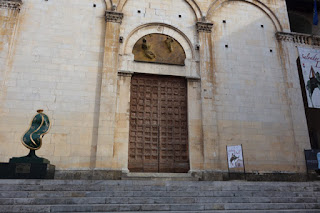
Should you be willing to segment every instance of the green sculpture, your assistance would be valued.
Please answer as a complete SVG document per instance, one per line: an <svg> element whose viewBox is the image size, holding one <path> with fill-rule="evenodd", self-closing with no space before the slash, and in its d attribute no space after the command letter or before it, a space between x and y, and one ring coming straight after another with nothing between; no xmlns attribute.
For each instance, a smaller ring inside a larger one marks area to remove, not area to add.
<svg viewBox="0 0 320 213"><path fill-rule="evenodd" d="M43 110L37 110L38 114L34 116L34 118L31 123L31 125L29 129L24 135L22 141L23 145L27 147L28 149L33 150L37 150L41 148L42 144L42 139L45 134L49 131L50 127L50 121L47 115L43 113Z"/></svg>
<svg viewBox="0 0 320 213"><path fill-rule="evenodd" d="M38 114L34 116L29 129L26 132L22 138L22 143L26 148L30 149L30 153L26 156L18 158L12 158L11 157L10 162L15 163L50 163L47 159L36 156L35 151L36 150L40 149L42 145L42 139L45 134L47 134L51 126L49 118L46 114L43 113L43 110L37 110Z"/></svg>

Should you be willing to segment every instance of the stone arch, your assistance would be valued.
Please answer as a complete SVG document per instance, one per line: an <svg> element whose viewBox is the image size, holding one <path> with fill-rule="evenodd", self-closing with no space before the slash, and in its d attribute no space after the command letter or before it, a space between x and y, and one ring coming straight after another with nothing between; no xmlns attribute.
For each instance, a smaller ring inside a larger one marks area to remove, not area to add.
<svg viewBox="0 0 320 213"><path fill-rule="evenodd" d="M279 20L273 11L266 5L258 0L215 0L210 6L207 13L207 18L209 21L215 10L216 10L224 4L228 2L231 2L238 1L250 4L260 9L261 10L270 18L274 25L277 31L283 31L283 28Z"/></svg>
<svg viewBox="0 0 320 213"><path fill-rule="evenodd" d="M105 6L106 6L106 10L112 10L112 4L113 6L112 0L104 0Z"/></svg>
<svg viewBox="0 0 320 213"><path fill-rule="evenodd" d="M195 52L191 41L190 40L183 32L176 28L170 25L162 23L147 23L149 24L144 24L136 28L131 32L130 33L124 43L120 51L120 54L127 55L132 54L132 50L137 41L142 37L149 34L155 33L159 33L171 36L173 38L180 43L185 52L187 60L188 59L195 59Z"/></svg>
<svg viewBox="0 0 320 213"><path fill-rule="evenodd" d="M203 16L202 12L198 4L193 0L182 0L184 1L190 6L193 11L195 16L197 20L201 20L201 19ZM119 0L117 7L117 11L120 12L122 12L125 5L128 1L129 0Z"/></svg>

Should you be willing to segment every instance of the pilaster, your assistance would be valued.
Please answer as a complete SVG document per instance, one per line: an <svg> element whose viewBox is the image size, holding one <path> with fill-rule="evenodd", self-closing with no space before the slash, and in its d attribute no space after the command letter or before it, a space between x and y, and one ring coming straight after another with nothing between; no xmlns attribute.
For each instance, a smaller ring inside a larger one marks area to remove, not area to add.
<svg viewBox="0 0 320 213"><path fill-rule="evenodd" d="M0 31L0 64L1 73L11 73L13 68L12 66L15 56L15 52L17 43L17 39L20 34L19 27L20 29L20 8L22 4L21 0L0 0L0 26L1 24ZM4 109L6 100L8 87L6 84L2 84L2 82L6 82L10 79L10 75L7 74L0 76L1 81L0 96L0 115L3 109Z"/></svg>
<svg viewBox="0 0 320 213"><path fill-rule="evenodd" d="M203 140L204 169L207 170L219 169L215 162L219 162L217 160L218 152L214 150L218 150L218 140L217 121L216 112L214 107L215 89L215 83L213 55L213 45L211 33L212 33L213 24L206 22L196 22L197 32L199 33L200 55L200 65L201 87L202 116Z"/></svg>
<svg viewBox="0 0 320 213"><path fill-rule="evenodd" d="M203 141L202 128L202 111L201 88L201 79L193 77L187 77L187 81L188 89L187 87L188 105L188 132L189 138L190 168L190 172L200 171L204 169Z"/></svg>
<svg viewBox="0 0 320 213"><path fill-rule="evenodd" d="M102 75L101 89L100 108L99 121L98 138L97 145L96 168L109 168L118 169L117 165L113 165L113 160L115 148L114 145L115 128L116 118L117 87L118 71L119 42L120 26L123 17L122 13L111 11L106 11L105 15L106 25L104 55Z"/></svg>
<svg viewBox="0 0 320 213"><path fill-rule="evenodd" d="M130 105L131 83L131 79L134 72L125 72L122 71L118 72L117 93L117 101L116 114L115 127L114 146L113 161L113 165L116 166L123 171L128 171L128 164L129 142L129 136L130 114Z"/></svg>
<svg viewBox="0 0 320 213"><path fill-rule="evenodd" d="M295 156L295 162L292 164L296 166L296 171L301 172L306 172L304 154L301 150L310 149L310 142L307 122L306 117L305 110L301 88L298 67L297 62L298 54L297 47L312 48L319 48L320 44L320 36L296 33L277 32L276 37L278 41L279 49L279 54L281 62L282 68L282 72L285 85L291 85L284 88L287 102L289 109L289 113L292 131L294 138L292 146L294 150Z"/></svg>

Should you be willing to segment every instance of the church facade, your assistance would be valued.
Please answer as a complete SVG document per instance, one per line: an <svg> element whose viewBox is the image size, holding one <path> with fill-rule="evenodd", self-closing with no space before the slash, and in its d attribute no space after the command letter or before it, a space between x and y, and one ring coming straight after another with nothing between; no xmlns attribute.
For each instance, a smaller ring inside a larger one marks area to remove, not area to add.
<svg viewBox="0 0 320 213"><path fill-rule="evenodd" d="M310 140L297 64L298 52L297 47L315 47L319 45L317 38L291 32L285 0L160 0L58 0L0 0L0 80L1 84L0 115L0 160L5 163L12 157L26 155L29 151L21 145L21 137L28 128L31 119L38 109L43 109L52 121L50 132L43 138L42 148L36 153L50 160L61 173L97 171L107 172L206 173L226 173L228 169L226 146L241 145L247 173L270 173L301 174L306 172L304 149L310 149Z"/></svg>

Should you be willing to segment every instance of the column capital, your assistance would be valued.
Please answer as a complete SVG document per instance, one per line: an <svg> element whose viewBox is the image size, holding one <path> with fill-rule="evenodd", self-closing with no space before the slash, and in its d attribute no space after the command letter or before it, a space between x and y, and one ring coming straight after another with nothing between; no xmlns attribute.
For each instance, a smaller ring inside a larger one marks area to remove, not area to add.
<svg viewBox="0 0 320 213"><path fill-rule="evenodd" d="M105 14L105 21L107 22L122 23L123 15L123 13L121 13L113 11L106 11Z"/></svg>
<svg viewBox="0 0 320 213"><path fill-rule="evenodd" d="M212 23L204 22L198 22L196 23L197 31L200 32L204 32L211 33L212 31L213 25Z"/></svg>
<svg viewBox="0 0 320 213"><path fill-rule="evenodd" d="M20 0L4 0L0 1L0 8L6 8L15 10L19 10L21 5L22 5L22 1Z"/></svg>

